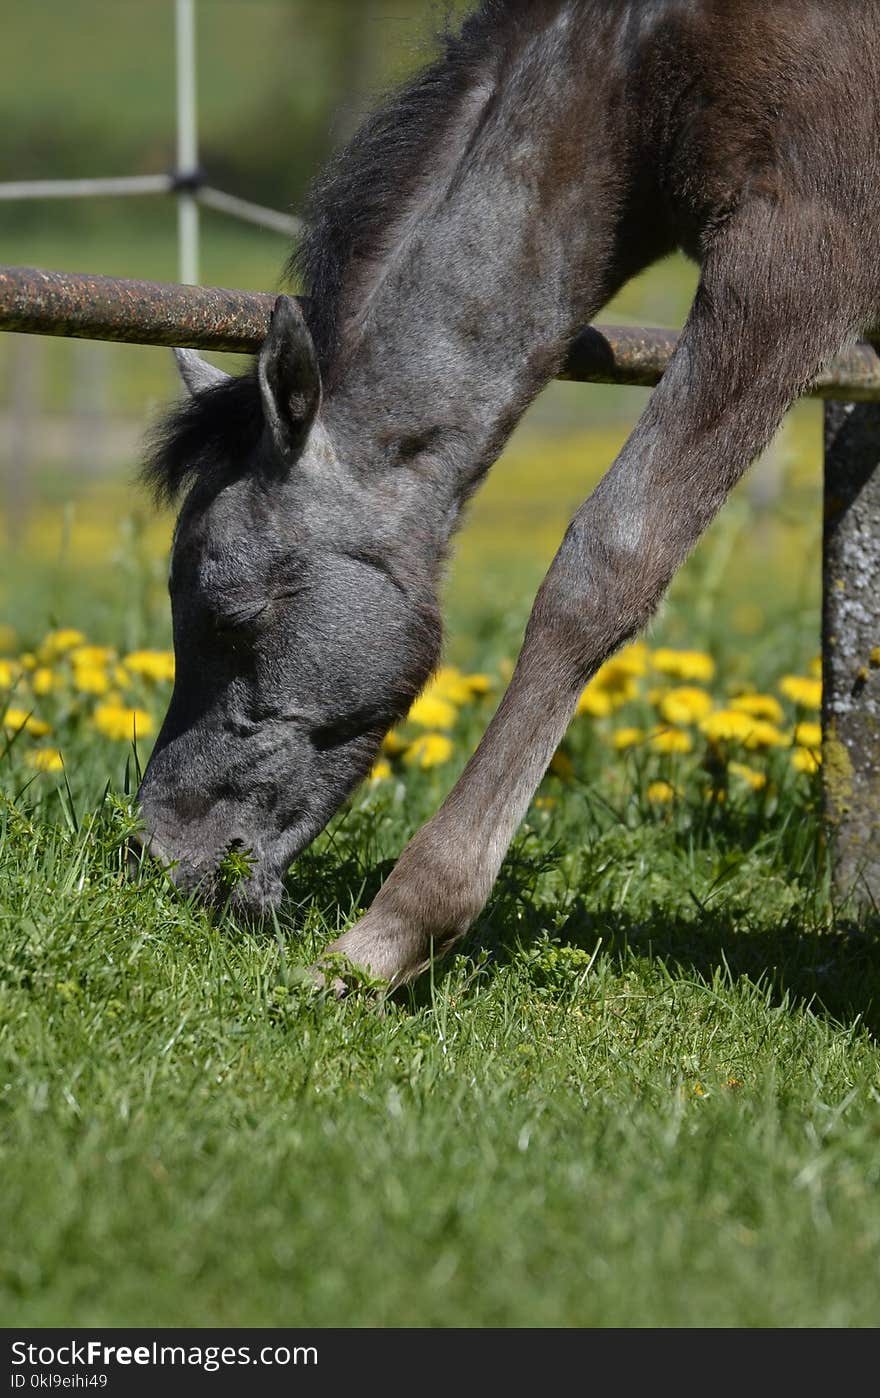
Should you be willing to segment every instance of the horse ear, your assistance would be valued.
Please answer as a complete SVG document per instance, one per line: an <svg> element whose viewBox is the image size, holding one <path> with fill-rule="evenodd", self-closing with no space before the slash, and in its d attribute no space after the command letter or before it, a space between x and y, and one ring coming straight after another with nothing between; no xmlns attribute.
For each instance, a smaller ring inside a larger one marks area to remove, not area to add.
<svg viewBox="0 0 880 1398"><path fill-rule="evenodd" d="M320 408L322 391L320 372L313 340L295 298L280 295L275 302L268 334L259 355L258 374L265 418L277 448L283 459L290 462L297 458Z"/></svg>
<svg viewBox="0 0 880 1398"><path fill-rule="evenodd" d="M180 376L189 393L194 396L222 382L227 381L230 376L220 369L210 364L203 359L192 349L175 348L173 351Z"/></svg>

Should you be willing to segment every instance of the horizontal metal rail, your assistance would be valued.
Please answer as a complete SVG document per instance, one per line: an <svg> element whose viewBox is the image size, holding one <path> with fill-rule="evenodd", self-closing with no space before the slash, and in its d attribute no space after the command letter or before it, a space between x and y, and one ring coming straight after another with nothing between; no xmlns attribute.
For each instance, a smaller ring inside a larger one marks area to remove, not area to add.
<svg viewBox="0 0 880 1398"><path fill-rule="evenodd" d="M0 267L0 330L163 346L180 346L219 351L256 351L265 337L275 297L271 294L47 271L23 267ZM560 377L574 381L643 386L656 384L670 360L678 334L673 330L605 326L587 327L574 341ZM859 343L831 361L809 391L812 396L850 401L880 401L880 355L872 344Z"/></svg>
<svg viewBox="0 0 880 1398"><path fill-rule="evenodd" d="M298 236L302 230L302 222L298 217L229 194L204 183L198 170L190 177L183 178L173 173L137 176L5 182L0 184L0 202L79 198L144 196L176 193L184 184L198 202L209 208L286 236Z"/></svg>
<svg viewBox="0 0 880 1398"><path fill-rule="evenodd" d="M175 188L175 177L169 174L95 178L17 181L0 183L0 201L11 201L108 196L136 196L171 193Z"/></svg>

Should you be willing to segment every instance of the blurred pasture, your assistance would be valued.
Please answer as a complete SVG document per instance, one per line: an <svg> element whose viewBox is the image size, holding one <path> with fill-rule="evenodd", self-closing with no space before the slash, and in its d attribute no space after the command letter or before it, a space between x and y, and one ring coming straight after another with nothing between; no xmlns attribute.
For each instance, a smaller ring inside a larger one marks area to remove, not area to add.
<svg viewBox="0 0 880 1398"><path fill-rule="evenodd" d="M93 637L131 646L168 643L169 621L164 578L172 519L156 514L136 480L142 433L178 388L167 350L0 335L0 477L2 481L0 616L28 644L52 625L83 625ZM464 6L416 0L200 0L198 7L198 81L201 159L214 185L278 208L296 210L310 178L376 95L421 60L431 31ZM0 154L0 180L155 173L174 164L174 41L172 0L43 0L38 7L18 0L4 14L4 33L19 62L9 65L0 99L5 141ZM453 659L476 660L489 628L513 649L534 591L574 510L605 470L643 408L647 391L554 383L532 407L469 513L447 581ZM777 645L781 626L790 638L793 662L817 645L821 522L820 407L804 402L792 412L768 455L757 465L678 578L659 624L665 641L754 650ZM3 263L167 280L177 279L176 210L171 198L0 203L0 259ZM265 290L280 289L286 240L202 209L201 282ZM613 323L682 324L697 275L682 259L671 259L631 285L602 316Z"/></svg>

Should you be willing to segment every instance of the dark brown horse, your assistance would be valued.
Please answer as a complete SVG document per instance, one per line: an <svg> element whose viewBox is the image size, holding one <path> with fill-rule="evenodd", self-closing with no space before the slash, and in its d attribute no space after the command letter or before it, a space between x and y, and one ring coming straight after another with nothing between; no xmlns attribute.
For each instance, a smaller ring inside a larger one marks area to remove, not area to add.
<svg viewBox="0 0 880 1398"><path fill-rule="evenodd" d="M369 769L384 733L407 709L439 658L437 576L463 505L498 455L527 405L560 367L572 337L631 276L679 246L701 264L700 286L671 365L618 459L573 520L536 600L512 682L477 751L438 814L414 836L365 917L332 948L393 983L414 975L465 931L486 900L506 850L591 675L611 652L645 625L673 574L793 402L829 357L880 319L880 0L486 0L425 71L371 118L316 186L298 266L310 298L307 322L292 299L282 298L253 372L231 381L185 354L181 368L193 396L170 418L150 471L166 496L188 487L174 542L170 580L178 671L171 705L140 790L150 848L172 864L175 880L213 896L220 857L234 843L253 851L254 869L239 898L260 909L279 897L283 873Z"/></svg>

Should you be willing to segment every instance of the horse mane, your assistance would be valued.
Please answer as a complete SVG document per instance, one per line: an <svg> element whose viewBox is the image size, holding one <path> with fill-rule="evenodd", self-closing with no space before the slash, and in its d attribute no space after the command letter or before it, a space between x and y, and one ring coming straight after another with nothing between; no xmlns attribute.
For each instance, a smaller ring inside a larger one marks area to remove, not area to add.
<svg viewBox="0 0 880 1398"><path fill-rule="evenodd" d="M402 235L401 226L418 204L446 186L443 171L459 159L470 134L461 132L462 107L486 68L506 26L534 11L534 0L484 0L479 9L466 18L458 33L447 27L434 41L440 50L431 63L390 95L363 123L349 143L332 157L309 191L304 207L304 233L286 268L289 279L299 282L310 299L305 312L324 378L328 376L344 341L345 315L351 313L352 302L362 301Z"/></svg>
<svg viewBox="0 0 880 1398"><path fill-rule="evenodd" d="M309 299L303 308L326 382L344 342L345 318L353 302L363 301L405 234L408 216L446 188L480 115L466 101L486 73L510 26L533 19L536 4L555 10L571 0L484 0L455 33L449 26L434 40L440 53L413 78L390 94L330 161L311 188L304 206L305 232L287 263L287 277L300 282ZM243 460L255 446L263 427L262 406L254 368L177 404L149 435L142 477L159 503L171 504L182 490L222 461ZM462 126L462 107L471 121Z"/></svg>
<svg viewBox="0 0 880 1398"><path fill-rule="evenodd" d="M259 441L264 425L261 397L255 370L251 369L241 376L233 376L192 396L187 396L172 408L149 434L141 478L150 490L157 504L171 504L185 488L189 488L200 476L216 470L219 462L244 463Z"/></svg>

